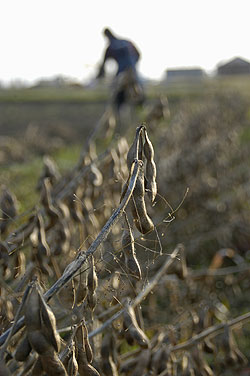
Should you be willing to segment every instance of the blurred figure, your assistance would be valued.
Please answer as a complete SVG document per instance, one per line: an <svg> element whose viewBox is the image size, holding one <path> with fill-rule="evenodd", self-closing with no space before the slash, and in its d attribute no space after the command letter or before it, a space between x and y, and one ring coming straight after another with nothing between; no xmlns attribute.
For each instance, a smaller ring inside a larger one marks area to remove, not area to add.
<svg viewBox="0 0 250 376"><path fill-rule="evenodd" d="M117 38L107 27L103 33L108 40L109 44L105 52L103 60L98 72L97 77L98 78L104 77L105 73L105 64L108 59L112 59L116 61L118 67L113 85L113 96L112 101L118 110L125 103L142 104L144 101L144 94L143 89L138 77L136 69L136 65L140 57L140 53L132 42L127 40Z"/></svg>

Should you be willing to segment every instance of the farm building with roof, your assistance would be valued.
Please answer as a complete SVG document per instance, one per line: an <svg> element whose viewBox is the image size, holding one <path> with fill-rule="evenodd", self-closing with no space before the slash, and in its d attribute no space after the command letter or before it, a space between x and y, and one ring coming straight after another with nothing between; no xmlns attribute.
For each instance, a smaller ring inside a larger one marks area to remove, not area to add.
<svg viewBox="0 0 250 376"><path fill-rule="evenodd" d="M206 76L204 71L202 69L198 68L184 68L180 69L176 68L177 69L168 69L166 72L166 77L167 83L184 82L182 81L187 82L200 81Z"/></svg>
<svg viewBox="0 0 250 376"><path fill-rule="evenodd" d="M218 65L217 70L217 74L220 75L229 75L246 74L250 74L250 62L249 62L246 60L239 57L237 57L224 64Z"/></svg>

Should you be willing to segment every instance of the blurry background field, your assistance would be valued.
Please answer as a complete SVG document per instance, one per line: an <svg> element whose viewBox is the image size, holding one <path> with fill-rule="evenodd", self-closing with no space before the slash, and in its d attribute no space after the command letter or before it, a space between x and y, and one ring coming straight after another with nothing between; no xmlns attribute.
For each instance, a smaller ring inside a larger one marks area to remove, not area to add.
<svg viewBox="0 0 250 376"><path fill-rule="evenodd" d="M0 160L1 182L10 186L17 195L21 195L20 202L25 195L26 189L32 191L32 183L36 181L36 177L39 173L39 168L42 164L42 156L48 154L54 157L62 168L66 169L76 162L79 153L91 131L104 112L109 95L109 88L101 86L93 89L85 89L82 85L63 88L34 87L28 88L12 88L0 90ZM180 113L184 105L191 111L195 111L200 105L205 103L215 95L232 93L247 103L250 103L250 78L246 76L232 76L206 80L201 84L183 83L165 86L166 83L146 84L147 101L144 109L138 112L133 120L132 128L137 126L140 121L144 121L147 109L154 104L159 96L167 96L170 108L170 118L165 122L161 122L157 127L156 138L166 133L167 128L171 128L171 124ZM243 145L250 143L250 128L244 127L241 132L240 141ZM250 120L250 106L246 105L246 121ZM23 179L22 184L15 184ZM171 143L171 139L166 141Z"/></svg>

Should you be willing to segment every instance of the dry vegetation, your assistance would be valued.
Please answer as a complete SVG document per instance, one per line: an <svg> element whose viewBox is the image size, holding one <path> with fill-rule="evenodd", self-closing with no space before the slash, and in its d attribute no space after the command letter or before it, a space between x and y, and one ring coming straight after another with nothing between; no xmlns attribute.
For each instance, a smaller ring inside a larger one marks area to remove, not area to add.
<svg viewBox="0 0 250 376"><path fill-rule="evenodd" d="M168 114L167 101L162 100L147 117L147 124L129 128L126 135L118 139L112 138L115 122L109 111L103 116L84 147L77 163L68 173L62 175L53 159L44 157L44 166L36 187L40 198L35 208L23 214L17 212L16 197L4 186L1 193L0 250L1 289L0 308L0 362L0 375L153 375L192 375L247 375L249 344L250 298L248 293L250 272L249 257L250 242L249 221L250 149L246 141L249 136L249 105L239 94L217 93L192 103L184 100L167 120L162 116ZM109 144L108 150L99 150L101 144Z"/></svg>

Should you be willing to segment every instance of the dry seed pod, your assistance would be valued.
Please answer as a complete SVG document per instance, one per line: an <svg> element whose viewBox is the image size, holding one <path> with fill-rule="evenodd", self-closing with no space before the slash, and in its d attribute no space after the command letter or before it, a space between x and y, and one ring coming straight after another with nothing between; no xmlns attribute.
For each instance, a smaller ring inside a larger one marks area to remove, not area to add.
<svg viewBox="0 0 250 376"><path fill-rule="evenodd" d="M43 369L46 373L49 376L68 376L67 372L64 366L60 360L58 356L54 351L51 352L45 355L40 356L41 361L42 363Z"/></svg>
<svg viewBox="0 0 250 376"><path fill-rule="evenodd" d="M195 369L198 369L201 375L213 376L214 374L212 370L208 365L202 351L202 345L200 342L197 346L193 346L191 350L190 349L190 354L193 360L195 365Z"/></svg>
<svg viewBox="0 0 250 376"><path fill-rule="evenodd" d="M79 168L80 168L83 166L81 165L86 166L90 164L91 164L91 162L97 158L96 147L96 143L90 140L85 150L82 152L79 163L78 164Z"/></svg>
<svg viewBox="0 0 250 376"><path fill-rule="evenodd" d="M153 146L151 142L148 137L146 130L145 129L144 135L145 133L144 153L147 160L146 168L146 172L147 186L149 196L152 202L154 201L157 193L156 174L156 166L154 160L154 151Z"/></svg>
<svg viewBox="0 0 250 376"><path fill-rule="evenodd" d="M125 332L127 331L132 338L137 343L143 348L148 348L149 346L149 340L145 333L140 328L137 322L134 310L131 306L127 305L127 306L124 311L124 324L123 322Z"/></svg>
<svg viewBox="0 0 250 376"><path fill-rule="evenodd" d="M224 352L227 364L228 364L231 366L235 365L237 361L237 358L234 352L234 347L232 339L232 333L230 328L226 325L223 332L220 336L220 345L222 349L223 353Z"/></svg>
<svg viewBox="0 0 250 376"><path fill-rule="evenodd" d="M90 269L88 275L87 281L88 291L88 297L87 295L88 304L91 310L94 311L97 301L96 293L95 291L98 285L98 279L96 274L93 255L91 255L90 260Z"/></svg>
<svg viewBox="0 0 250 376"><path fill-rule="evenodd" d="M112 176L116 176L116 178L119 174L120 170L120 161L117 151L113 149L111 149L110 154L111 154L112 162Z"/></svg>
<svg viewBox="0 0 250 376"><path fill-rule="evenodd" d="M127 154L127 164L129 172L131 171L131 168L133 163L135 159L143 159L141 158L142 150L142 145L141 132L144 128L143 124L142 126L137 127L136 131L136 135L134 140Z"/></svg>
<svg viewBox="0 0 250 376"><path fill-rule="evenodd" d="M122 237L122 245L125 259L125 263L128 274L133 276L134 277L139 280L141 279L141 270L140 266L136 257L134 245L134 238L131 227L126 216L125 217L126 225L127 225L123 232Z"/></svg>
<svg viewBox="0 0 250 376"><path fill-rule="evenodd" d="M88 293L87 282L87 273L81 273L79 278L79 282L78 287L76 293L76 304L79 305L83 303L86 298Z"/></svg>
<svg viewBox="0 0 250 376"><path fill-rule="evenodd" d="M43 273L48 275L52 277L53 276L53 272L51 268L48 264L48 257L45 257L46 253L50 253L50 250L46 241L41 242L41 233L40 233L38 228L36 226L30 236L30 238L33 248L33 252L32 257L33 255L33 261L34 261L39 264L38 265L42 272Z"/></svg>
<svg viewBox="0 0 250 376"><path fill-rule="evenodd" d="M130 201L131 203L131 209L136 227L143 234L145 234L150 232L154 229L154 225L151 219L148 215L147 212L144 197L145 193L144 178L143 163L144 162L140 161L139 171L134 190L133 195L133 196Z"/></svg>
<svg viewBox="0 0 250 376"><path fill-rule="evenodd" d="M67 370L69 376L77 376L78 374L78 364L76 359L75 356L72 355L70 359L69 360Z"/></svg>
<svg viewBox="0 0 250 376"><path fill-rule="evenodd" d="M94 311L97 304L97 297L96 292L93 292L92 294L88 292L87 301L88 301L88 305L92 312Z"/></svg>
<svg viewBox="0 0 250 376"><path fill-rule="evenodd" d="M56 330L56 320L51 308L47 305L42 296L41 290L37 282L32 288L27 300L27 307L25 311L25 315L26 325L28 332L28 337L30 336L30 332L34 330L41 330L45 337L48 342L54 347L56 351L59 351L60 345L60 337ZM43 339L40 340L43 341Z"/></svg>
<svg viewBox="0 0 250 376"><path fill-rule="evenodd" d="M43 182L43 187L41 195L41 201L45 208L46 212L50 219L50 226L53 226L57 221L57 220L61 218L61 216L60 212L54 205L52 201L51 190L52 192L52 187L50 182L48 178L45 178Z"/></svg>
<svg viewBox="0 0 250 376"><path fill-rule="evenodd" d="M78 374L78 365L75 355L75 350L73 347L73 350L71 354L71 356L68 363L67 371L69 376L77 376Z"/></svg>
<svg viewBox="0 0 250 376"><path fill-rule="evenodd" d="M57 331L56 326L56 320L53 312L49 306L46 303L41 295L40 296L41 317L42 319L42 330L44 334L47 339L52 345L57 353L58 352L60 351L60 346L61 342L60 337Z"/></svg>
<svg viewBox="0 0 250 376"><path fill-rule="evenodd" d="M40 300L36 284L34 284L31 289L28 296L25 307L25 312L24 314L26 327L28 332L35 330L40 330L41 326L40 307Z"/></svg>
<svg viewBox="0 0 250 376"><path fill-rule="evenodd" d="M130 275L138 280L142 279L141 278L141 269L138 261L135 255L131 255L127 258L125 258L125 263L127 270L128 274Z"/></svg>
<svg viewBox="0 0 250 376"><path fill-rule="evenodd" d="M143 348L147 348L149 345L149 341L147 337L143 331L137 326L130 326L128 330L131 336L134 340L137 343Z"/></svg>
<svg viewBox="0 0 250 376"><path fill-rule="evenodd" d="M85 323L83 322L82 321L82 325L78 327L77 331L76 332L77 346L77 350L78 350L82 349L85 354L86 360L88 363L92 363L93 359L93 352L91 346L89 342L88 335L88 330Z"/></svg>
<svg viewBox="0 0 250 376"><path fill-rule="evenodd" d="M203 346L203 350L207 353L216 353L216 347L214 343L209 339L211 338L206 338L204 341Z"/></svg>
<svg viewBox="0 0 250 376"><path fill-rule="evenodd" d="M16 256L15 264L15 268L16 272L15 277L16 278L19 276L24 274L25 273L26 259L24 252L23 252L19 250L17 251L19 252L15 252Z"/></svg>
<svg viewBox="0 0 250 376"><path fill-rule="evenodd" d="M177 360L174 354L173 353L169 353L169 352L165 347L164 353L165 353L164 357L166 358L164 359L168 359L167 362L167 369L169 374L173 376L178 376L177 371ZM163 371L166 369L164 368L162 371Z"/></svg>
<svg viewBox="0 0 250 376"><path fill-rule="evenodd" d="M115 116L113 112L111 111L109 111L109 113L105 120L104 124L103 133L103 134L102 138L105 140L110 139L112 136L114 132L114 130L116 126L117 121Z"/></svg>
<svg viewBox="0 0 250 376"><path fill-rule="evenodd" d="M78 371L80 376L100 376L99 372L90 364L87 362L86 355L83 349L82 348L78 348L77 353Z"/></svg>
<svg viewBox="0 0 250 376"><path fill-rule="evenodd" d="M127 139L124 137L120 137L117 143L117 150L119 154L119 159L120 159L127 153L129 149L129 144L128 146Z"/></svg>
<svg viewBox="0 0 250 376"><path fill-rule="evenodd" d="M84 322L82 325L83 329L84 343L85 349L87 360L90 363L92 363L93 359L93 353L89 340L88 335L88 331L87 327Z"/></svg>
<svg viewBox="0 0 250 376"><path fill-rule="evenodd" d="M85 363L81 361L81 359L80 357L78 361L79 367L79 375L82 376L100 376L100 374L91 364Z"/></svg>
<svg viewBox="0 0 250 376"><path fill-rule="evenodd" d="M146 157L147 161L150 161L154 159L154 149L152 144L151 141L150 141L146 130L144 130L145 140L144 145L144 149L143 149L145 157Z"/></svg>
<svg viewBox="0 0 250 376"><path fill-rule="evenodd" d="M248 364L248 360L246 356L240 351L238 347L235 347L234 350L234 352L237 358L237 363L241 365L246 365Z"/></svg>
<svg viewBox="0 0 250 376"><path fill-rule="evenodd" d="M83 215L77 199L74 199L70 196L67 200L67 205L69 210L70 216L74 221L82 224L84 221ZM76 196L78 197L79 196L75 194L75 196Z"/></svg>
<svg viewBox="0 0 250 376"><path fill-rule="evenodd" d="M181 363L182 369L182 375L185 376L195 376L195 372L194 367L192 360L192 359L188 353L185 353L182 359L182 365Z"/></svg>
<svg viewBox="0 0 250 376"><path fill-rule="evenodd" d="M40 355L43 355L52 351L53 351L53 347L47 340L45 336L41 331L42 330L31 330L33 331L28 331L28 334L27 334L29 342L34 350Z"/></svg>
<svg viewBox="0 0 250 376"><path fill-rule="evenodd" d="M234 338L232 329L230 328L226 325L224 329L224 331L221 335L221 346L225 354L226 362L228 364L233 366L239 364L245 364L246 359L245 357L238 348Z"/></svg>
<svg viewBox="0 0 250 376"><path fill-rule="evenodd" d="M37 216L37 221L38 231L37 238L38 242L37 247L37 252L41 254L42 255L49 256L50 254L50 250L47 242L46 239L45 229L43 217L42 217L41 213L38 213Z"/></svg>
<svg viewBox="0 0 250 376"><path fill-rule="evenodd" d="M156 174L156 166L154 161L149 162L151 163L148 162L146 166L146 189L149 197L152 203L153 203L157 194Z"/></svg>
<svg viewBox="0 0 250 376"><path fill-rule="evenodd" d="M80 376L88 376L88 375L92 376L97 376L100 374L99 373L94 367L89 364L87 357L85 344L84 331L82 325L77 328L77 329L75 337L76 339L76 348L77 360L79 369L78 371Z"/></svg>
<svg viewBox="0 0 250 376"><path fill-rule="evenodd" d="M42 355L48 352L54 351L54 348L57 352L60 347L60 337L56 330L56 321L53 313L49 306L45 302L42 296L41 290L38 283L34 283L29 293L25 307L25 312L24 314L28 340L33 349L39 354Z"/></svg>
<svg viewBox="0 0 250 376"><path fill-rule="evenodd" d="M37 185L37 190L38 188L39 192L42 187L43 181L45 178L49 178L49 180L53 186L60 178L60 176L61 176L57 166L54 160L53 160L48 156L44 156L43 161L44 165L43 167L43 171L40 177L39 178Z"/></svg>
<svg viewBox="0 0 250 376"><path fill-rule="evenodd" d="M81 324L77 329L76 332L75 336L76 344L77 352L80 348L81 349L85 350L84 340L83 329Z"/></svg>
<svg viewBox="0 0 250 376"><path fill-rule="evenodd" d="M69 252L70 248L70 242L71 236L69 227L67 221L63 220L58 220L54 227L54 229L52 241L51 248L53 255L57 256L61 254L66 254Z"/></svg>
<svg viewBox="0 0 250 376"><path fill-rule="evenodd" d="M27 335L24 336L24 337L18 345L15 352L14 357L17 361L21 361L22 362L26 360L30 353L32 349L32 348L28 340Z"/></svg>
<svg viewBox="0 0 250 376"><path fill-rule="evenodd" d="M96 166L93 162L90 167L89 179L92 184L97 187L101 186L103 182L103 177L101 172Z"/></svg>
<svg viewBox="0 0 250 376"><path fill-rule="evenodd" d="M61 303L62 304L64 308L71 310L74 305L75 299L75 295L74 280L70 280L70 281L66 283L62 289L60 290L58 295Z"/></svg>

